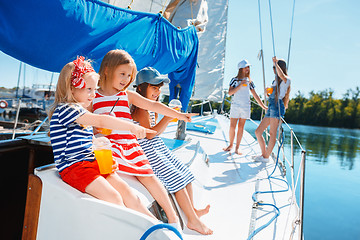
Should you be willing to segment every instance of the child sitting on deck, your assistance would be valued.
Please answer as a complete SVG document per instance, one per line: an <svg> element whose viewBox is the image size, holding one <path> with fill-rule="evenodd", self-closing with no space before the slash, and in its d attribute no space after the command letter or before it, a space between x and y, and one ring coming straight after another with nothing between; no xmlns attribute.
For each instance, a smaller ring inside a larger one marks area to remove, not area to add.
<svg viewBox="0 0 360 240"><path fill-rule="evenodd" d="M132 116L134 120L144 127L152 129L158 132L151 134L147 134L145 139L139 139L139 143L148 158L152 168L155 174L167 188L169 192L174 194L179 205L184 212L188 220L187 227L198 232L207 235L212 234L212 230L207 227L198 217L208 213L210 207L209 205L204 209L198 210L194 208L192 184L191 182L195 180L191 172L167 147L158 135L162 133L173 118L165 116L156 124L157 117L156 113L132 106ZM162 77L155 68L147 67L138 72L135 83L136 87L136 92L149 99L154 101L158 101L161 92L160 88L165 83L171 82L167 77Z"/></svg>
<svg viewBox="0 0 360 240"><path fill-rule="evenodd" d="M127 91L128 86L134 81L136 74L136 66L132 57L125 50L112 50L105 55L100 66L100 86L93 101L93 112L99 114L106 114L112 112L119 118L132 122L129 106L132 104L144 109L148 109L153 111L189 122L193 114L188 114L180 113L168 107L161 103L147 99L135 92ZM106 137L111 141L112 145L113 156L119 164L119 172L135 176L147 189L154 198L164 210L169 222L174 224L179 229L179 220L169 198L165 188L154 174L148 160L139 144L135 135L128 131L114 131Z"/></svg>
<svg viewBox="0 0 360 240"><path fill-rule="evenodd" d="M119 130L126 130L130 131L139 137L143 137L146 133L155 132L125 121L109 116L93 114L86 110L95 96L95 90L98 84L99 76L93 69L90 63L82 57L78 57L75 61L69 63L64 66L60 73L55 94L55 101L49 113L50 120L50 135L54 156L56 166L63 181L82 192L85 192L99 199L109 202L128 207L154 218L150 211L145 207L127 184L117 174L113 172L109 174L100 174L99 167L95 158L93 147L93 130L92 126L109 128ZM116 170L117 166L115 163L113 169Z"/></svg>

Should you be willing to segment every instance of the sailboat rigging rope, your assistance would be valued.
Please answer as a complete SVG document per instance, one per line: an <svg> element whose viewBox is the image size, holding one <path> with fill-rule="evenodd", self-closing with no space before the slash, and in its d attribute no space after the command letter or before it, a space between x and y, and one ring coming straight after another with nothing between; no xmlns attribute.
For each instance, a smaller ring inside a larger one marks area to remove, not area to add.
<svg viewBox="0 0 360 240"><path fill-rule="evenodd" d="M165 8L167 5L167 0L166 0L163 5L162 9L160 13L163 15Z"/></svg>
<svg viewBox="0 0 360 240"><path fill-rule="evenodd" d="M128 9L131 9L131 6L134 1L135 0L131 0L130 4L128 5Z"/></svg>
<svg viewBox="0 0 360 240"><path fill-rule="evenodd" d="M263 48L262 31L261 17L261 13L260 0L258 0L259 19L260 33L260 38L261 48L260 52L258 56L259 56L259 61L261 58L262 64L263 79L264 95L264 104L266 104L266 85L265 76L264 61ZM263 111L262 114L263 116Z"/></svg>
<svg viewBox="0 0 360 240"><path fill-rule="evenodd" d="M290 31L289 45L288 50L287 65L287 69L289 69L290 54L291 46L292 36L293 26L294 16L295 4L295 0L293 2L293 4L292 17Z"/></svg>
<svg viewBox="0 0 360 240"><path fill-rule="evenodd" d="M271 4L271 0L269 0L269 7L270 19L271 27L272 37L273 51L274 55L272 56L276 56L275 49L275 44L274 35L273 26L272 17Z"/></svg>
<svg viewBox="0 0 360 240"><path fill-rule="evenodd" d="M255 205L260 206L270 206L274 208L275 214L268 222L256 229L248 236L248 240L252 239L255 235L268 226L280 215L280 211L278 207L274 204L258 202L257 198L257 194L273 193L277 193L284 192L288 191L290 187L288 182L284 179L278 178L272 176L277 168L279 161L279 157L281 148L284 142L284 132L281 126L280 103L279 97L277 102L279 111L279 121L278 128L282 137L281 143L278 148L278 151L274 168L270 175L268 177L269 181L272 179L279 180L285 182L287 186L285 190L272 191L274 190L268 191L255 191L252 196ZM271 28L272 37L273 53L274 58L276 55L275 47L274 30L272 18L271 0L269 0L269 9ZM279 96L279 85L280 87L279 80L280 80L277 73L277 68L275 77L276 79L276 89L277 93L276 96ZM260 33L261 39L261 47L262 48L262 37L261 20L260 1L258 0L259 10ZM263 54L262 49L261 49L261 55ZM264 92L266 95L265 89ZM279 66L274 66L277 67Z"/></svg>

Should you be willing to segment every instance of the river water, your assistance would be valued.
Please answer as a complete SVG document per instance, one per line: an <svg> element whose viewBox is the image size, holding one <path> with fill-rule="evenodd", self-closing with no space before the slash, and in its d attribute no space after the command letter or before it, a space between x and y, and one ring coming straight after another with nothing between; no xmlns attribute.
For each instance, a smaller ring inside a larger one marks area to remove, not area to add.
<svg viewBox="0 0 360 240"><path fill-rule="evenodd" d="M358 204L360 197L360 130L308 126L302 125L290 124L306 152L305 188L304 219L304 236L306 240L317 240L321 239L332 240L347 239L351 240L360 239L360 204ZM288 128L284 127L286 139L284 145L287 157L290 161L290 132ZM244 128L254 136L255 125L248 120ZM300 155L301 151L299 147L295 147L295 165L299 167ZM291 173L288 167L286 172ZM297 196L299 196L299 191L297 188Z"/></svg>

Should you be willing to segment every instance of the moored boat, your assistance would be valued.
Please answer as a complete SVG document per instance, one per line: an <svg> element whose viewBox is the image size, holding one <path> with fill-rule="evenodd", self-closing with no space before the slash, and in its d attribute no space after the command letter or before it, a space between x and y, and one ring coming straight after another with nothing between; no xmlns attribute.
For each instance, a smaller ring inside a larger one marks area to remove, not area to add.
<svg viewBox="0 0 360 240"><path fill-rule="evenodd" d="M279 237L296 239L301 229L297 224L299 220L299 212L292 191L287 191L288 185L276 163L279 158L273 158L269 164L255 163L250 157L260 152L256 142L250 135L245 133L244 140L246 144L241 147L245 155L228 154L220 149L227 144L228 120L218 115L194 119L194 123L187 125L188 132L184 140L173 140L178 131L175 124L171 125L163 136L168 145L182 161L189 165L196 178L194 189L195 205L201 208L205 204L211 204L210 213L202 217L205 223L214 230L214 234L206 237L190 230L183 224L183 239L207 238L212 239L274 239ZM43 22L44 16L49 21L39 33L37 45L38 54L34 56L27 50L29 46L22 45L22 40L15 45L7 32L0 31L5 40L0 44L1 50L20 59L47 70L60 71L60 67L78 54L84 54L100 63L104 53L114 48L123 48L133 55L139 68L148 65L154 67L171 78L170 98L180 97L184 107L188 105L194 84L199 40L195 27L191 26L183 29L177 29L159 14L143 13L117 8L95 0L90 1L33 1L31 4L24 0L23 6L32 11L39 10L41 14L33 14L34 23ZM6 201L9 208L5 213L9 215L17 210L16 219L11 232L18 238L21 232L24 239L88 239L109 238L139 239L150 227L157 226L158 222L133 211L98 200L77 191L62 182L53 166L39 167L53 162L52 152L47 136L32 136L0 143L0 152L8 159L14 159L8 163L9 170L21 161L21 187ZM159 219L165 222L162 212L147 191L135 179L121 175L137 192L139 197L156 214ZM55 26L69 31L66 35L60 30L56 40L64 45L56 49L49 42L47 32L52 31ZM156 239L178 239L173 232L166 230L158 230L150 236ZM4 25L12 26L19 16L15 14L14 18L4 19ZM33 35L35 25L30 22L24 22ZM68 38L69 32L76 35L76 44ZM177 208L183 223L187 222L179 207ZM27 34L24 30L15 28L14 33ZM125 39L130 29L135 32L133 36ZM273 173L279 180L275 183L270 178ZM55 18L49 8L60 13ZM9 11L14 8L9 4L4 9ZM25 196L27 197L25 214L22 214L25 203ZM260 197L260 192L268 192L270 188L271 192ZM72 26L59 24L70 21ZM13 178L10 171L4 177ZM222 93L221 87L216 89L217 93ZM218 68L221 75L224 68ZM279 214L279 209L287 214ZM23 215L25 223L21 227ZM88 13L97 13L89 17Z"/></svg>

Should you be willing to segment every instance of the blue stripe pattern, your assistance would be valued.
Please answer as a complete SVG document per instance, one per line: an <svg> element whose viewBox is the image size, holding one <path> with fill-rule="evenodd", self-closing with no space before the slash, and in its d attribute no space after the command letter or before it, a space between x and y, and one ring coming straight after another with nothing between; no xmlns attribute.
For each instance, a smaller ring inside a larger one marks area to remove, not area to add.
<svg viewBox="0 0 360 240"><path fill-rule="evenodd" d="M50 137L54 156L55 164L59 171L60 172L75 163L81 161L94 161L95 157L92 149L93 131L91 126L83 126L75 122L78 118L87 112L84 108L77 104L60 104L55 110L50 122Z"/></svg>
<svg viewBox="0 0 360 240"><path fill-rule="evenodd" d="M171 194L172 193L176 192L186 187L190 183L195 180L193 175L185 164L174 155L172 151L167 148L165 144L159 136L155 136L154 138L150 139L145 138L138 140L140 145L145 153L155 174L160 180L168 190ZM155 116L153 112L149 112L151 120L153 126L155 122Z"/></svg>

